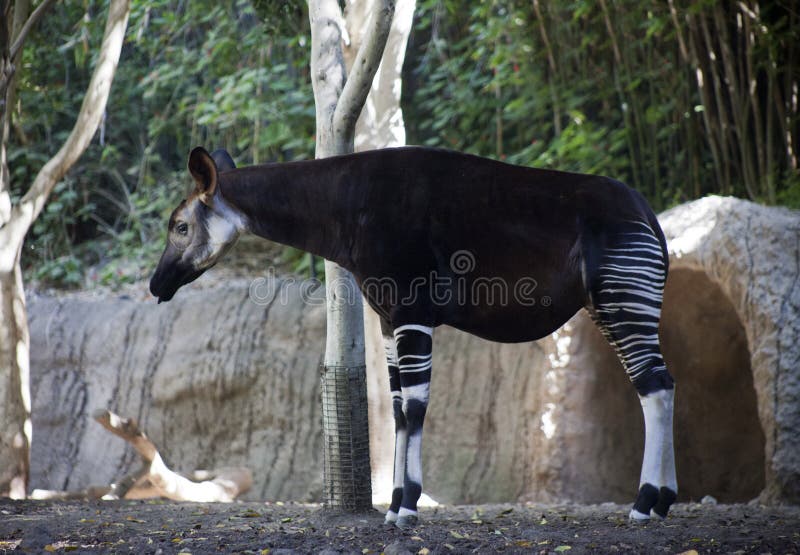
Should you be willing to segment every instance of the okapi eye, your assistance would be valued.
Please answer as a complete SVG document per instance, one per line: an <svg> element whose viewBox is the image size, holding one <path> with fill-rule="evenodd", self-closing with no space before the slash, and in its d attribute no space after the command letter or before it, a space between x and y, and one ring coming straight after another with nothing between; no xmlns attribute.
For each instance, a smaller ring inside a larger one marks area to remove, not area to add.
<svg viewBox="0 0 800 555"><path fill-rule="evenodd" d="M176 231L181 235L186 235L188 232L188 224L184 222L181 222L176 225Z"/></svg>

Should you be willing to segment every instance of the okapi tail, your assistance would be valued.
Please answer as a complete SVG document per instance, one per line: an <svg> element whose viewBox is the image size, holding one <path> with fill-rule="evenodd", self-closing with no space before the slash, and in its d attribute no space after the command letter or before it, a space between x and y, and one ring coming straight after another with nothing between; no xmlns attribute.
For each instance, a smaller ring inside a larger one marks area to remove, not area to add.
<svg viewBox="0 0 800 555"><path fill-rule="evenodd" d="M648 222L660 244L663 255L663 259L665 274L668 274L669 266L669 256L666 239L663 231L654 212L648 207L647 212Z"/></svg>

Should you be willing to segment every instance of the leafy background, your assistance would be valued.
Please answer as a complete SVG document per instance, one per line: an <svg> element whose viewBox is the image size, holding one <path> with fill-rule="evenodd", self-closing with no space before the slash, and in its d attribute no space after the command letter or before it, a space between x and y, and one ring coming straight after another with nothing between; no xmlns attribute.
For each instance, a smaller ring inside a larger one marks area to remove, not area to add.
<svg viewBox="0 0 800 555"><path fill-rule="evenodd" d="M611 175L642 191L657 211L708 194L734 195L759 202L800 208L800 177L797 170L800 13L792 1L637 0L534 0L516 1L419 0L403 73L403 103L409 143L457 149L520 164ZM26 278L41 286L73 287L114 286L147 277L161 251L167 215L187 191L186 154L194 145L228 149L239 165L311 158L314 150L314 108L308 68L310 39L305 2L175 0L133 1L127 37L105 118L89 150L58 187L26 242L23 260ZM54 153L70 130L88 82L105 15L104 2L68 0L57 4L28 41L18 81L18 100L13 109L9 162L15 195L21 195L45 160ZM288 248L280 256L297 271L307 271L308 258Z"/></svg>

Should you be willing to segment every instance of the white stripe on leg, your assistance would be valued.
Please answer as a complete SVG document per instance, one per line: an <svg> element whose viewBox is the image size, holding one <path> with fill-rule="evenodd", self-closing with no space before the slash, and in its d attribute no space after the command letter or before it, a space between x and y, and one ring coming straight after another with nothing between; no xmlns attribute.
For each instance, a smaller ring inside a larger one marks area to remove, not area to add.
<svg viewBox="0 0 800 555"><path fill-rule="evenodd" d="M406 429L396 430L395 449L394 467L393 488L402 488L404 484L404 480L406 464L406 457L408 445L408 437Z"/></svg>
<svg viewBox="0 0 800 555"><path fill-rule="evenodd" d="M398 366L398 359L396 347L396 342L394 336L384 336L383 338L384 350L388 366Z"/></svg>
<svg viewBox="0 0 800 555"><path fill-rule="evenodd" d="M406 475L412 481L422 486L422 428L413 431L408 437L406 465ZM419 401L427 406L429 399L430 386L428 382L416 385L402 388L404 403L413 400Z"/></svg>

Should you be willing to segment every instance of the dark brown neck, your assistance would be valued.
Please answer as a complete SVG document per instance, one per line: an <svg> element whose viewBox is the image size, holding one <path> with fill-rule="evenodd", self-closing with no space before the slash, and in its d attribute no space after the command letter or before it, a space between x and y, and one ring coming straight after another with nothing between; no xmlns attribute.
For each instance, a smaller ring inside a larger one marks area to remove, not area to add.
<svg viewBox="0 0 800 555"><path fill-rule="evenodd" d="M266 239L301 249L347 266L356 214L347 204L355 185L360 180L354 174L358 167L349 156L325 159L253 166L227 171L220 174L221 195L230 205L245 216L249 231Z"/></svg>

